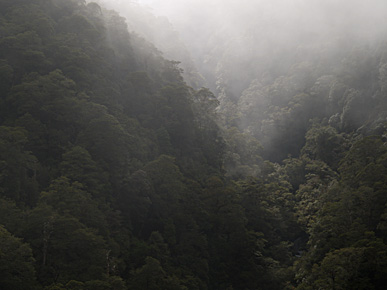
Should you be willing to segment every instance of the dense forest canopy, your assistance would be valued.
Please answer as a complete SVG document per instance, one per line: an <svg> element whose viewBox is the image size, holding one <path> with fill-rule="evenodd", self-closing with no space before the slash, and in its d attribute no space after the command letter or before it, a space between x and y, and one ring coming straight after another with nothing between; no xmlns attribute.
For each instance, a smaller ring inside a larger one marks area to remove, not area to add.
<svg viewBox="0 0 387 290"><path fill-rule="evenodd" d="M202 0L173 1L67 0L0 0L0 289L72 290L177 289L241 290L300 289L385 289L387 270L387 4L380 0L361 1L251 0L238 1Z"/></svg>

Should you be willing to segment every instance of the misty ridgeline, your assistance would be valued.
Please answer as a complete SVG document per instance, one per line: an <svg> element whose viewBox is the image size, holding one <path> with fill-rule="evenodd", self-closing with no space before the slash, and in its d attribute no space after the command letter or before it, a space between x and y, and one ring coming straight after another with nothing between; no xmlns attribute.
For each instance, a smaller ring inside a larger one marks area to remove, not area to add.
<svg viewBox="0 0 387 290"><path fill-rule="evenodd" d="M136 0L0 0L0 290L106 290L145 289L220 290L345 289L384 290L387 280L387 2L380 0L222 0Z"/></svg>

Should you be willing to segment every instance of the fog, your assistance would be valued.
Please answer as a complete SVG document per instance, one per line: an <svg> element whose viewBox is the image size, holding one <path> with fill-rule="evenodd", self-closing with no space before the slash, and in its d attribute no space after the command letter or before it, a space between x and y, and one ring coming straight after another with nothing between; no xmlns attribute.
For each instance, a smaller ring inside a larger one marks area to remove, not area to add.
<svg viewBox="0 0 387 290"><path fill-rule="evenodd" d="M299 0L188 0L184 1L168 0L159 1L155 0L139 0L138 2L148 6L154 14L167 17L185 40L190 42L190 45L195 44L195 38L216 34L224 38L231 38L254 35L264 37L270 34L272 38L285 38L291 42L292 36L296 38L302 33L311 33L323 35L327 33L348 33L360 37L368 38L373 37L385 28L387 7L387 2L382 0Z"/></svg>
<svg viewBox="0 0 387 290"><path fill-rule="evenodd" d="M367 91L367 80L372 79L378 81L379 67L383 66L385 61L380 48L382 44L387 42L387 1L383 0L183 0L139 0L135 1L113 0L100 0L127 18L129 29L141 35L156 45L166 58L180 61L188 84L196 88L203 86L210 88L216 95L220 101L219 111L230 127L235 126L258 139L265 148L293 143L293 148L280 148L271 155L276 155L279 151L297 154L303 145L305 133L308 127L308 120L318 115L321 118L341 120L336 128L344 128L348 99L345 94L338 97L343 100L339 103L331 104L322 100L327 109L314 112L304 110L302 114L296 112L296 107L303 110L296 102L303 102L313 107L318 101L307 101L299 94L316 95L322 79L332 83L342 82L351 79L345 86L361 87ZM378 49L379 58L373 58L374 52ZM291 132L297 131L298 137ZM289 123L294 126L289 129Z"/></svg>
<svg viewBox="0 0 387 290"><path fill-rule="evenodd" d="M145 23L148 27L142 32L139 26L131 28L142 34L147 34L149 40L154 42L167 56L183 62L187 62L187 52L183 56L176 50L170 51L174 44L170 42L182 41L194 63L207 80L207 84L211 89L216 90L216 81L219 81L219 73L228 62L230 67L251 70L245 65L253 62L260 66L277 65L278 57L283 58L285 54L288 62L291 53L295 56L300 47L311 49L305 54L313 54L313 50L322 46L330 46L330 50L342 48L339 46L348 42L370 43L377 39L386 32L387 22L387 1L381 0L262 0L158 0L139 0L135 1L113 0L101 0L128 18L130 24L132 15L127 16L129 10L141 9L144 16L144 12L156 16L159 20L166 16L171 25L169 29L176 32L175 39L158 39L160 35L165 35L165 25ZM251 74L261 73L254 68L254 72L242 72L248 79L236 79L237 88L231 90L238 95L256 76ZM177 47L184 47L180 42ZM285 64L281 69L287 69Z"/></svg>
<svg viewBox="0 0 387 290"><path fill-rule="evenodd" d="M305 111L301 114L296 112L293 97L301 93L314 91L321 79L328 79L337 82L342 74L359 75L353 78L353 86L363 86L371 63L367 59L372 56L372 47L376 47L387 40L387 1L383 0L237 0L196 0L174 1L138 0L137 5L159 18L166 17L187 51L184 58L172 51L167 53L167 57L181 61L183 69L186 61L191 61L205 80L202 85L209 87L217 96L221 103L220 112L228 122L227 126L235 126L257 138L265 148L277 148L267 155L277 161L283 158L278 152L298 153L304 142L303 135L308 127L308 118L318 117L330 119L334 114L341 122L336 128L344 128L346 100L344 95L341 105L327 105L335 109L320 112ZM160 24L152 27L154 35L162 35ZM157 45L162 46L163 40Z"/></svg>
<svg viewBox="0 0 387 290"><path fill-rule="evenodd" d="M327 29L332 29L345 30L353 32L360 29L359 33L365 33L364 29L370 29L375 30L380 23L384 23L387 5L386 1L380 0L371 0L367 1L361 0L248 0L187 0L183 1L171 0L139 0L136 2L149 6L156 15L165 15L175 24L177 28L189 26L197 30L206 29L203 25L212 23L220 26L229 25L242 24L247 25L260 24L266 29L281 27L286 30L292 27L296 27L316 32L322 32ZM207 27L208 30L215 27ZM299 25L306 25L303 28ZM123 3L126 1L119 1Z"/></svg>

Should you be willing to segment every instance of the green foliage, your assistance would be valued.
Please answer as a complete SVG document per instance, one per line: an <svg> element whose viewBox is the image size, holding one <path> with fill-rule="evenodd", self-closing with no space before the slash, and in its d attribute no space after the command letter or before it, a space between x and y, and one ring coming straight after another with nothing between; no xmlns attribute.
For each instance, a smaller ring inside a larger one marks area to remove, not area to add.
<svg viewBox="0 0 387 290"><path fill-rule="evenodd" d="M14 290L23 289L38 289L36 279L34 265L34 259L32 255L32 251L29 245L24 243L19 239L10 234L3 226L0 226L0 269L2 274L0 280L0 288L6 290L16 289Z"/></svg>
<svg viewBox="0 0 387 290"><path fill-rule="evenodd" d="M260 165L262 165L262 159L261 154L263 149L259 142L253 137L250 134L242 133L235 127L233 127L224 132L224 136L226 144L226 151L225 155L223 159L223 166L229 176L236 178L247 176L258 176L260 172Z"/></svg>
<svg viewBox="0 0 387 290"><path fill-rule="evenodd" d="M341 158L343 154L345 144L344 143L345 141L342 135L339 135L335 129L329 126L324 127L318 126L313 126L305 135L306 142L302 150L302 154L307 156L312 159L320 160L324 162L332 168L336 169L338 166L338 162Z"/></svg>
<svg viewBox="0 0 387 290"><path fill-rule="evenodd" d="M79 146L73 147L62 155L62 161L59 165L60 174L68 178L73 182L77 181L84 186L87 191L91 193L94 197L98 197L102 194L104 190L107 190L106 186L108 182L108 178L106 174L99 168L97 163L93 160L91 156L87 150Z"/></svg>
<svg viewBox="0 0 387 290"><path fill-rule="evenodd" d="M160 263L158 260L148 256L145 260L145 265L135 271L133 274L131 285L134 289L147 289L151 290L164 289L187 289L180 287L179 282L175 277L168 277L163 269L160 265Z"/></svg>
<svg viewBox="0 0 387 290"><path fill-rule="evenodd" d="M47 1L4 1L0 2L1 59L0 64L0 112L0 163L1 223L30 244L35 262L30 264L35 268L39 285L48 289L127 289L126 284L143 283L148 267L162 274L155 285L161 289L207 289L209 282L209 268L206 236L199 225L201 206L197 194L203 190L195 185L206 177L207 172L220 172L223 148L215 110L218 102L209 90L196 91L185 85L177 62L164 59L154 46L138 36L128 32L125 20L116 13L84 1L51 0Z"/></svg>
<svg viewBox="0 0 387 290"><path fill-rule="evenodd" d="M38 187L36 180L37 160L32 154L24 149L27 142L26 131L19 127L12 127L0 126L0 191L1 195L12 199L18 202L24 202L30 205L36 204L36 195Z"/></svg>
<svg viewBox="0 0 387 290"><path fill-rule="evenodd" d="M13 75L14 72L12 67L7 63L7 61L2 59L1 61L0 59L0 77L1 81L0 82L0 95L3 96L7 95L8 92L11 87L12 83Z"/></svg>
<svg viewBox="0 0 387 290"><path fill-rule="evenodd" d="M93 280L85 282L86 283L74 280L71 280L64 285L61 283L56 283L45 287L44 290L95 290L123 290L128 289L122 279L116 276L111 276L104 280Z"/></svg>
<svg viewBox="0 0 387 290"><path fill-rule="evenodd" d="M387 201L382 192L385 188L386 172L384 164L384 144L378 136L362 138L353 144L340 163L339 171L340 179L327 187L315 188L315 205L309 220L309 249L306 255L300 260L298 272L304 281L300 284L299 289L309 289L303 287L319 287L343 289L347 289L355 287L361 289L382 289L385 282L382 277L386 273L385 265L374 260L371 253L377 250L383 256L385 244L385 233L381 230L383 223L383 215ZM299 197L303 203L299 208L303 210L308 199L306 193ZM377 244L378 250L373 248ZM313 269L309 268L313 264Z"/></svg>
<svg viewBox="0 0 387 290"><path fill-rule="evenodd" d="M59 213L63 215L69 215L77 218L80 222L89 227L98 229L101 234L106 234L107 229L107 225L102 212L98 207L98 204L92 199L90 194L82 189L82 184L77 182L71 184L66 177L63 177L53 180L47 192L41 192L41 201L51 206Z"/></svg>
<svg viewBox="0 0 387 290"><path fill-rule="evenodd" d="M72 279L86 281L99 278L105 273L106 259L105 255L107 251L105 247L105 241L92 230L86 227L82 224L76 218L69 215L61 215L57 213L51 208L45 205L40 205L29 213L27 226L23 234L30 243L35 251L34 254L37 260L39 266L39 277L45 285L55 281L66 282Z"/></svg>
<svg viewBox="0 0 387 290"><path fill-rule="evenodd" d="M283 63L274 68L260 57L244 62L246 70L235 78L230 59L242 46L232 47L223 54L218 69L224 79L218 83L221 92L218 98L207 88L196 90L186 85L178 62L164 59L160 51L140 36L129 32L125 20L115 12L82 0L14 1L0 0L0 225L1 289L156 289L292 289L383 289L386 281L387 198L385 194L387 175L385 78L386 72L383 44L373 50L365 48L354 49L329 57L329 52L320 57L318 51L303 60L288 53L282 56ZM191 83L200 81L193 68L189 73ZM300 42L300 53L310 51ZM172 40L177 36L159 36Z"/></svg>

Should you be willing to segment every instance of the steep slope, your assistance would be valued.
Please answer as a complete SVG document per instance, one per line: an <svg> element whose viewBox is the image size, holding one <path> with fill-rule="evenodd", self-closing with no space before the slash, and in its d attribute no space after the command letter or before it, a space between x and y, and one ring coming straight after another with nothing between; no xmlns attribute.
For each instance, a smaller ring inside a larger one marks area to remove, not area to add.
<svg viewBox="0 0 387 290"><path fill-rule="evenodd" d="M298 156L304 143L303 137L308 129L310 119L341 118L345 107L346 112L341 125L347 130L358 129L365 121L366 115L374 115L371 108L380 107L374 100L380 87L378 80L383 78L381 70L384 64L384 46L386 30L386 2L378 0L373 0L367 4L362 1L311 1L299 0L253 1L247 0L238 2L230 1L187 1L177 3L168 0L152 4L161 12L169 16L193 56L196 65L206 78L214 82L208 84L216 93L220 102L220 112L225 116L225 127L235 127L257 139L265 149L263 154L266 159L279 162L289 155ZM354 94L350 95L349 91L343 96L347 89L357 90L360 98L373 100L362 105L364 113L348 112L349 107L355 107L354 103L349 106L345 99L355 99ZM327 100L326 91L332 87L332 99Z"/></svg>
<svg viewBox="0 0 387 290"><path fill-rule="evenodd" d="M281 246L282 241L294 238L289 225L296 228L294 216L281 226L284 232L278 233L273 226L284 220L283 216L292 214L287 210L276 211L276 201L270 201L269 188L278 186L278 194L286 199L287 189L270 180L261 184L266 193L258 195L247 188L223 177L224 140L218 124L217 99L208 89L195 90L186 85L176 62L164 59L153 45L135 34L129 33L124 19L115 12L82 0L0 0L0 199L1 249L15 249L14 256L0 254L3 275L0 284L1 289L23 289L26 282L37 289L239 289L253 288L280 289L291 275L288 269L291 260L275 257L276 248L287 254L290 247ZM245 205L254 202L265 204L245 210ZM262 212L266 220L248 221ZM268 166L266 177L276 171ZM17 263L9 263L13 256ZM281 280L275 277L282 272Z"/></svg>
<svg viewBox="0 0 387 290"><path fill-rule="evenodd" d="M153 44L162 53L163 57L174 60L179 62L179 66L182 70L182 74L187 84L197 89L203 86L207 82L199 73L185 44L183 43L179 34L173 26L165 16L156 16L151 9L152 8L140 4L136 1L104 0L97 0L96 2L106 7L119 11L120 15L125 17L130 32L137 34Z"/></svg>
<svg viewBox="0 0 387 290"><path fill-rule="evenodd" d="M268 34L259 40L269 46L253 49L262 30L245 30L261 1L253 5L224 5L202 24L217 20L225 10L231 20L215 30L210 29L197 40L210 39L200 49L213 48L205 58L206 75L217 80L219 101L208 88L194 89L187 85L177 62L165 59L155 45L129 30L125 19L115 11L81 0L0 0L0 243L0 289L38 289L295 289L383 289L386 282L386 113L386 42L377 29L370 39L368 34L349 34L332 30L318 36L310 34L312 27L304 27L296 40L283 47L288 39ZM143 19L130 4L125 16L132 15L129 25L145 32ZM292 32L315 13L288 27ZM224 38L223 31L235 30L234 38ZM370 23L379 23L383 6ZM160 20L147 13L145 18L160 24ZM336 11L330 18L339 22L340 12ZM256 24L271 17L262 13ZM279 0L269 6L276 11ZM326 1L328 11L335 1ZM279 50L270 50L273 41Z"/></svg>
<svg viewBox="0 0 387 290"><path fill-rule="evenodd" d="M296 228L294 237L287 233L281 236L284 241L292 241L292 250L296 257L294 265L295 281L287 280L297 289L384 289L386 269L385 257L386 249L386 170L385 157L387 97L385 87L386 63L386 21L387 9L385 1L281 1L186 1L178 3L166 0L154 4L165 13L169 13L172 23L179 29L199 68L217 92L225 132L226 150L224 165L228 176L240 182L248 202L243 204L250 226L263 229L262 220L267 218L264 205L272 203L285 221L288 213L295 214L302 231ZM286 265L282 259L288 252L277 249L279 256L271 255ZM268 224L275 225L277 234L284 229L272 219ZM261 159L259 155L266 159L280 163L276 165ZM251 208L260 217L250 215ZM278 187L270 187L271 180L275 183ZM259 198L266 195L264 202Z"/></svg>

